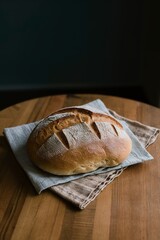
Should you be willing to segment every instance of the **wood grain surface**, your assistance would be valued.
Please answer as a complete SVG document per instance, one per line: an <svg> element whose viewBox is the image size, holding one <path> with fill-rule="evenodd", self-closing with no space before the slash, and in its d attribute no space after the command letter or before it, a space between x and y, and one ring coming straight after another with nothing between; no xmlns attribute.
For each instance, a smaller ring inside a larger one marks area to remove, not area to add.
<svg viewBox="0 0 160 240"><path fill-rule="evenodd" d="M5 109L0 112L0 213L0 239L11 240L87 240L156 240L160 239L160 138L159 135L155 143L149 146L148 150L153 156L155 160L127 168L120 177L117 178L99 194L100 195L83 210L80 210L47 189L38 196L34 188L16 160L3 134L3 128L7 127L16 126L38 120L47 115L62 107L83 104L98 98L102 100L108 107L114 110L119 114L131 119L136 120L154 127L160 128L160 109L150 105L129 99L111 96L88 94L74 94L72 95L55 95L34 99L17 104Z"/></svg>

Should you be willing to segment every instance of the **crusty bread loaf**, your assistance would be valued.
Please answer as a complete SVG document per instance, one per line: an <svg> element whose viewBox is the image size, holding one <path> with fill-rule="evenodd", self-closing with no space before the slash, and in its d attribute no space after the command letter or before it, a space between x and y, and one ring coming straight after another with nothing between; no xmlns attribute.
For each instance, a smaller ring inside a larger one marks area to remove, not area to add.
<svg viewBox="0 0 160 240"><path fill-rule="evenodd" d="M97 169L100 167L109 167L118 165L127 158L131 151L132 146L132 142L130 138L119 121L109 115L79 107L67 107L69 108L64 108L48 116L38 123L29 136L27 143L27 148L29 156L32 162L41 169L47 172L57 175L70 175L89 172Z"/></svg>

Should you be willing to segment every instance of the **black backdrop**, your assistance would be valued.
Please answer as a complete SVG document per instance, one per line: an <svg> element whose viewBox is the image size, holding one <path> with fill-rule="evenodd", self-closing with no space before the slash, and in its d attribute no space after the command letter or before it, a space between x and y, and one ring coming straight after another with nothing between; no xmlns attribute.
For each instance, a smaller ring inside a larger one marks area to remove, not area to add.
<svg viewBox="0 0 160 240"><path fill-rule="evenodd" d="M146 87L147 78L152 77L152 87L157 76L159 65L156 63L160 56L156 54L160 44L156 37L159 37L158 11L155 5L148 1L127 1L123 0L95 1L82 0L72 1L71 0L65 1L23 0L25 1L15 0L11 1L7 0L1 0L0 5L0 25L1 29L0 42L0 86L1 90L12 89L35 89L39 88L62 89L78 89L82 88L101 89L112 87L129 86L133 87L135 86ZM153 89L154 95L155 97L155 89Z"/></svg>

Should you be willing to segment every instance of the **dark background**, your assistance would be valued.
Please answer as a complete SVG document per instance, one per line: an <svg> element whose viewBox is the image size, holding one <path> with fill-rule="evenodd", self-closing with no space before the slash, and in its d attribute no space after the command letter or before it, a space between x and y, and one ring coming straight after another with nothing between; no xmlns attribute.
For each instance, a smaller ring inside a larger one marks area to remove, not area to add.
<svg viewBox="0 0 160 240"><path fill-rule="evenodd" d="M1 0L0 5L0 97L0 109L20 101L34 97L58 93L78 93L83 92L96 93L100 93L127 97L145 102L156 106L160 106L159 79L160 50L159 23L159 9L158 2L148 1L127 1L123 0L107 1L85 1L81 0L73 1L68 0L50 1L38 0L40 1Z"/></svg>

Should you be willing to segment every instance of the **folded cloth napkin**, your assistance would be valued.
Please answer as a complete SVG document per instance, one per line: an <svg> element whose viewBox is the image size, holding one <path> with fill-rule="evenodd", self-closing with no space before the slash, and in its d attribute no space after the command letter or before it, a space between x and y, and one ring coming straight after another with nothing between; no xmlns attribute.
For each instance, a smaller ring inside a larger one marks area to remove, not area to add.
<svg viewBox="0 0 160 240"><path fill-rule="evenodd" d="M118 166L110 168L101 168L95 171L88 173L69 176L57 176L52 174L46 173L34 166L28 157L26 149L26 143L29 136L32 130L37 124L38 122L31 123L9 128L4 128L4 133L17 160L21 166L28 176L31 182L39 195L44 189L49 189L75 205L81 209L84 209L90 202L94 200L103 189L117 177L122 173L124 169L131 165L141 163L144 161L152 160L153 158L146 148L155 141L158 135L160 130L156 128L142 124L138 122L127 119L119 115L115 112L110 109L108 109L100 99L91 102L83 105L82 106L89 109L91 108L98 112L102 112L102 111L111 115L118 119L124 127L128 133L132 140L132 150L129 156L123 163Z"/></svg>

